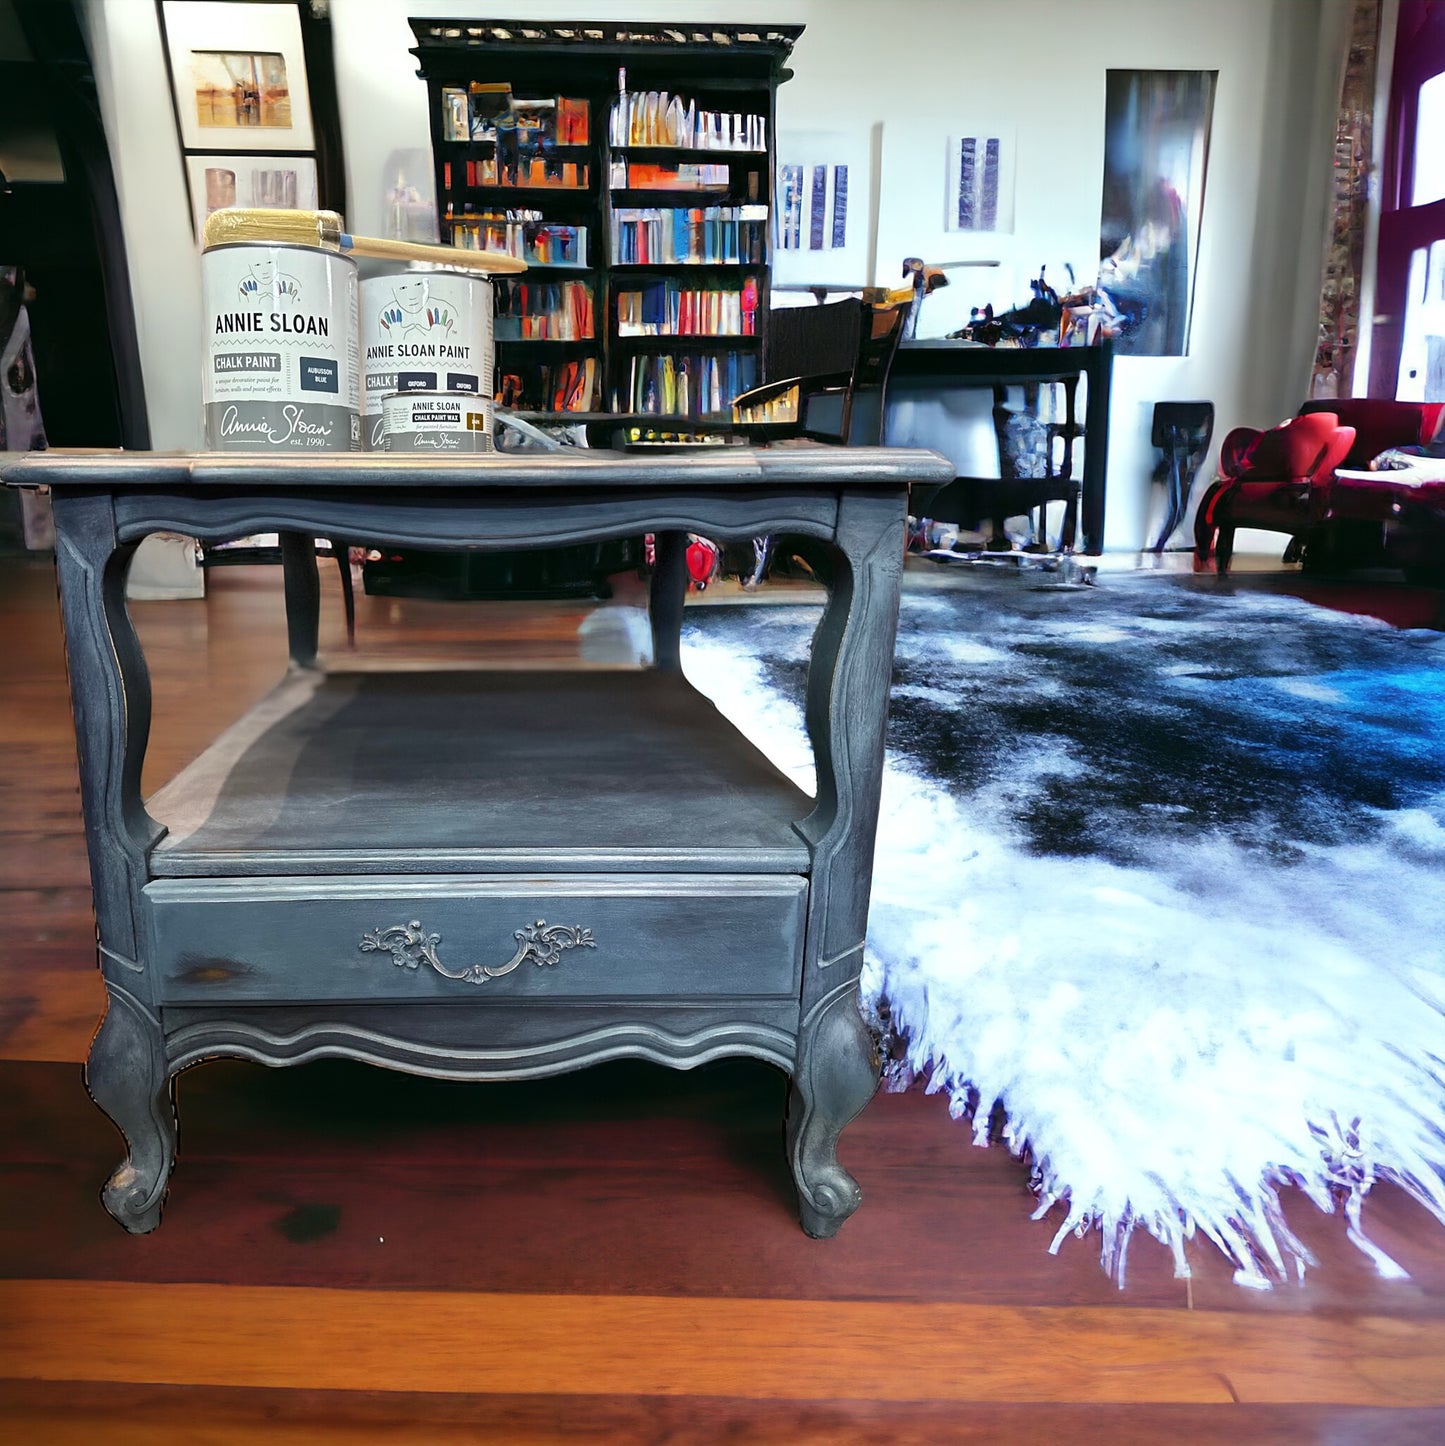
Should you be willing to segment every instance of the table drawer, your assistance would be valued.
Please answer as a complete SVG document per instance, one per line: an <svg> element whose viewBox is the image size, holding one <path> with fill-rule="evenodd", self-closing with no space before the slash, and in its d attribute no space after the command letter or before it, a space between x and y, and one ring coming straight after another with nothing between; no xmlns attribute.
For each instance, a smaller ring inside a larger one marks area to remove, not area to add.
<svg viewBox="0 0 1445 1446"><path fill-rule="evenodd" d="M162 1002L170 1004L281 1001L576 999L796 995L800 977L807 883L801 876L646 876L635 877L356 879L336 878L157 880L145 888Z"/></svg>

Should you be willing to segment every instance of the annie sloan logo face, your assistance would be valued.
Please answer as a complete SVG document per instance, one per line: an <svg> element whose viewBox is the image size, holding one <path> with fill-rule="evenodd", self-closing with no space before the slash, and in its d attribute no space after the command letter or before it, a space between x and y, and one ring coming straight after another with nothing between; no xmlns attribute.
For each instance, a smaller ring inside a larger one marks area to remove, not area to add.
<svg viewBox="0 0 1445 1446"><path fill-rule="evenodd" d="M281 408L279 418L262 416L243 417L235 405L228 406L221 418L220 435L222 439L247 439L273 446L325 447L333 432L333 424L325 420L307 420L303 406L288 404Z"/></svg>
<svg viewBox="0 0 1445 1446"><path fill-rule="evenodd" d="M394 282L392 298L382 306L378 319L383 335L402 338L446 339L456 328L456 317L450 305L444 300L432 294L426 280L417 278L403 278Z"/></svg>
<svg viewBox="0 0 1445 1446"><path fill-rule="evenodd" d="M296 302L301 299L301 286L296 277L280 269L274 256L265 254L249 262L247 271L238 284L238 295L245 300L269 299Z"/></svg>

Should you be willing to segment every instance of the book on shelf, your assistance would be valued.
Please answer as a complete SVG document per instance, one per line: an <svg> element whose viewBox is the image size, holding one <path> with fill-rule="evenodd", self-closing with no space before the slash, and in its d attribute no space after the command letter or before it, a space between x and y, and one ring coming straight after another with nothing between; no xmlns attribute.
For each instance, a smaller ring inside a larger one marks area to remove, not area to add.
<svg viewBox="0 0 1445 1446"><path fill-rule="evenodd" d="M758 293L756 278L749 277L739 286L693 287L671 278L629 287L616 293L618 337L672 336L755 336Z"/></svg>
<svg viewBox="0 0 1445 1446"><path fill-rule="evenodd" d="M614 392L613 405L617 411L648 415L669 415L697 417L727 413L734 398L757 384L757 356L751 352L721 351L714 353L640 353L632 357L624 381Z"/></svg>
<svg viewBox="0 0 1445 1446"><path fill-rule="evenodd" d="M615 208L613 212L612 264L666 265L675 264L765 264L767 256L767 234L768 206L759 204L686 208Z"/></svg>
<svg viewBox="0 0 1445 1446"><path fill-rule="evenodd" d="M650 146L764 152L767 147L767 124L765 116L736 112L702 109L693 101L662 91L628 92L625 67L618 72L618 96L609 116L609 142L613 147Z"/></svg>
<svg viewBox="0 0 1445 1446"><path fill-rule="evenodd" d="M572 341L592 339L595 335L593 292L591 286L581 281L542 283L498 277L493 284L494 308L494 334L497 340L553 340Z"/></svg>
<svg viewBox="0 0 1445 1446"><path fill-rule="evenodd" d="M541 212L533 210L472 211L468 205L458 217L449 205L445 219L451 243L458 248L511 255L532 265L587 267L587 227L544 220Z"/></svg>
<svg viewBox="0 0 1445 1446"><path fill-rule="evenodd" d="M597 387L598 365L595 356L524 368L514 368L498 373L495 402L519 410L566 412L587 412L593 410Z"/></svg>

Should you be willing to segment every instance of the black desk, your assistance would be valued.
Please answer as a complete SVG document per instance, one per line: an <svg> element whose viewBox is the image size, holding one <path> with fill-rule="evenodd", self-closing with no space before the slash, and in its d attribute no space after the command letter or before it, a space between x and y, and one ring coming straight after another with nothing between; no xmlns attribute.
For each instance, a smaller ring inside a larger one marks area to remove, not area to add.
<svg viewBox="0 0 1445 1446"><path fill-rule="evenodd" d="M1099 554L1103 546L1112 350L1110 342L1090 347L993 348L973 343L942 338L901 342L890 373L890 388L901 382L935 381L939 388L1000 386L1087 380L1084 422L1085 443L1082 476L1081 515L1084 553Z"/></svg>

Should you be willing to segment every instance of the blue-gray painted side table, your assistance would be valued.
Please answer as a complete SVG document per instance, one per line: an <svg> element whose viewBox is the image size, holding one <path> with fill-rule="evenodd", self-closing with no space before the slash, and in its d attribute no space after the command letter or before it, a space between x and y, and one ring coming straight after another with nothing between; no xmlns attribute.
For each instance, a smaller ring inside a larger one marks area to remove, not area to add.
<svg viewBox="0 0 1445 1446"><path fill-rule="evenodd" d="M952 470L934 453L880 449L727 449L680 457L586 453L419 460L358 454L287 459L235 454L46 453L4 459L7 483L52 488L62 604L107 1011L85 1067L90 1094L123 1132L128 1154L103 1188L104 1205L130 1231L155 1228L175 1158L174 1076L204 1058L232 1055L277 1065L334 1055L446 1078L519 1080L631 1055L686 1068L723 1055L756 1055L791 1074L787 1145L805 1230L830 1236L859 1203L858 1185L836 1160L838 1134L872 1097L878 1078L875 1044L857 1009L909 482L946 482ZM651 602L655 665L645 670L329 669L317 655L319 587L311 538L329 536L438 549L504 549L643 533L659 535ZM279 530L285 555L290 664L279 686L150 799L139 790L151 712L146 665L123 598L126 569L142 537L164 529L210 541ZM684 680L678 660L688 531L724 540L780 532L806 539L830 593L812 652L806 711L819 777L816 800L805 796Z"/></svg>

